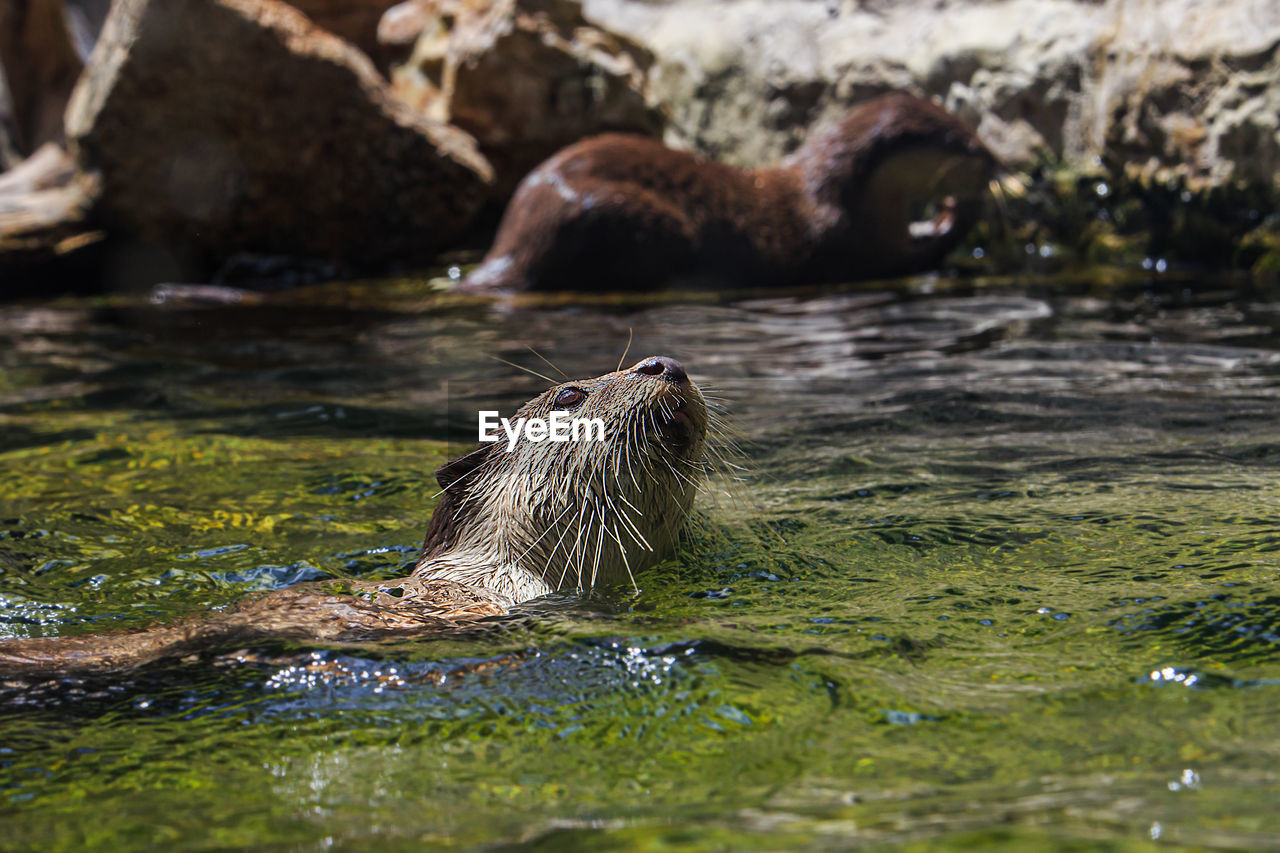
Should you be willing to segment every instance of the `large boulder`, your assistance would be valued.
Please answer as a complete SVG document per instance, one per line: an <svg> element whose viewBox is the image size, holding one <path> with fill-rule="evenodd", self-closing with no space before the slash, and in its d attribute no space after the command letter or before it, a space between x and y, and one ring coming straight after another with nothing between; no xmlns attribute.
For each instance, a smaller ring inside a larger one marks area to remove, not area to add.
<svg viewBox="0 0 1280 853"><path fill-rule="evenodd" d="M106 13L107 0L5 0L0 6L0 96L0 157L8 166L50 142L61 144L63 137L63 112Z"/></svg>
<svg viewBox="0 0 1280 853"><path fill-rule="evenodd" d="M833 0L583 0L587 19L641 42L659 58L649 77L650 96L669 110L668 141L744 162L766 162L795 147L811 125L875 94L894 89L935 96L972 123L989 146L1009 165L1026 168L1049 160L1083 172L1107 167L1183 183L1193 189L1233 182L1275 184L1280 157L1280 3L1266 0Z"/></svg>
<svg viewBox="0 0 1280 853"><path fill-rule="evenodd" d="M72 96L66 115L68 141L82 169L98 177L101 187L94 215L108 227L214 263L242 251L338 260L364 267L425 260L457 238L487 195L491 171L469 135L453 127L423 118L391 96L368 58L345 41L321 29L297 9L275 0L116 0L89 65Z"/></svg>
<svg viewBox="0 0 1280 853"><path fill-rule="evenodd" d="M396 0L288 0L289 3L303 12L322 28L349 41L376 60L378 56L377 32L380 19L387 9L395 5Z"/></svg>
<svg viewBox="0 0 1280 853"><path fill-rule="evenodd" d="M36 153L0 176L0 299L29 291L32 283L29 279L34 275L47 293L61 286L53 280L68 270L63 262L85 255L85 250L102 244L104 236L88 219L97 188L92 177L78 173L66 152L51 142L41 147Z"/></svg>
<svg viewBox="0 0 1280 853"><path fill-rule="evenodd" d="M20 135L17 129L13 107L3 69L3 65L0 65L0 173L19 163L23 158L18 146L18 142Z"/></svg>
<svg viewBox="0 0 1280 853"><path fill-rule="evenodd" d="M391 78L394 92L421 113L456 124L476 137L484 154L494 163L498 196L508 194L527 172L557 150L585 136L608 131L623 131L654 135L661 133L661 114L646 103L642 87L653 56L632 41L587 23L578 0L409 0L388 11L379 30L385 51L412 43L411 56L392 67Z"/></svg>

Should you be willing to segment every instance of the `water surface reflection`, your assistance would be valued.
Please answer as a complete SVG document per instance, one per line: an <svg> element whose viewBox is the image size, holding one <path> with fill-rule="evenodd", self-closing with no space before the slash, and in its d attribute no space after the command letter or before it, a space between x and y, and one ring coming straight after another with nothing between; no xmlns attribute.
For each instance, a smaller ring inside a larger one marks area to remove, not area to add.
<svg viewBox="0 0 1280 853"><path fill-rule="evenodd" d="M400 281L316 287L229 304L123 298L11 306L0 318L0 632L21 637L127 628L231 605L248 592L317 577L395 577L411 559L436 491L432 470L471 437L477 408L511 409L547 384L503 362L559 377L530 347L572 376L600 374L623 356L673 355L731 411L748 467L740 482L717 479L682 552L626 590L540 601L485 634L444 642L336 650L270 649L166 666L109 681L8 685L0 694L1 784L15 844L84 846L92 817L105 837L194 844L216 824L225 843L320 846L378 837L396 843L734 846L746 833L769 849L910 841L992 844L1117 840L1253 846L1280 831L1269 803L1280 740L1278 647L1280 294L1264 283L1164 279L1110 282L1102 278L961 283L925 278L903 286L774 294L665 294L645 300L474 302Z"/></svg>

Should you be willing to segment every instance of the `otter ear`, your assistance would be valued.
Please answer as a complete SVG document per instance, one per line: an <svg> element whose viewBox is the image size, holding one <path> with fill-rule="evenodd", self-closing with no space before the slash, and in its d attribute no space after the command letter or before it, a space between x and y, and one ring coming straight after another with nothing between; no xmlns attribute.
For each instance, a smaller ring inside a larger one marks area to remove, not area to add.
<svg viewBox="0 0 1280 853"><path fill-rule="evenodd" d="M485 444L475 451L447 462L435 472L436 479L441 488L447 490L456 483L471 474L486 460L489 453L498 446L496 442Z"/></svg>
<svg viewBox="0 0 1280 853"><path fill-rule="evenodd" d="M433 555L449 551L454 545L461 520L459 516L467 506L471 508L466 512L475 512L475 503L468 501L467 488L451 488L473 474L498 445L493 443L484 445L477 450L446 463L436 471L437 482L444 491L431 516L419 558L419 564Z"/></svg>

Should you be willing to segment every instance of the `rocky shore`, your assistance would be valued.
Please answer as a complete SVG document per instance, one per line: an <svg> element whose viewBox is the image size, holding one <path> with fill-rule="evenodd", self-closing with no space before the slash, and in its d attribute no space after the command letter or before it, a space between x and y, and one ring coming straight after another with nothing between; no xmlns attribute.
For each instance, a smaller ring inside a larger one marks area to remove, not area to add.
<svg viewBox="0 0 1280 853"><path fill-rule="evenodd" d="M931 98L966 119L1005 166L990 222L969 240L1010 263L1029 246L1036 259L1131 264L1151 259L1260 270L1280 267L1276 203L1280 191L1280 6L1260 0L1105 0L884 0L295 0L11 0L0 13L0 295L207 279L239 256L284 257L362 273L421 266L461 243L483 248L487 225L523 175L549 154L586 135L617 130L662 137L670 144L741 164L768 163L797 148L809 131L873 95L899 90Z"/></svg>

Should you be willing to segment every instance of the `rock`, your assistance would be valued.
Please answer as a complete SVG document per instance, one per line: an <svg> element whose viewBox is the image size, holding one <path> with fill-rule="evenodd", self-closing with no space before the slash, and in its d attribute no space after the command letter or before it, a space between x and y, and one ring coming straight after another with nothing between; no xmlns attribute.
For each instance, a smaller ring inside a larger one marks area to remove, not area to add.
<svg viewBox="0 0 1280 853"><path fill-rule="evenodd" d="M0 157L9 148L8 159L33 152L48 142L61 143L63 139L63 114L67 101L95 39L106 9L106 0L6 0L0 7L0 65L4 66L1 82L6 90L2 133L8 141L0 141Z"/></svg>
<svg viewBox="0 0 1280 853"><path fill-rule="evenodd" d="M642 86L652 55L631 41L586 23L578 0L409 0L388 11L380 26L380 40L387 49L414 42L411 57L392 68L391 77L395 94L424 114L453 123L474 135L495 168L498 196L508 195L522 176L550 154L585 136L607 131L626 131L656 136L661 130L661 115L646 103Z"/></svg>
<svg viewBox="0 0 1280 853"><path fill-rule="evenodd" d="M0 64L0 172L7 170L21 161L22 157L18 149L17 140L19 136L16 125L16 120L2 66Z"/></svg>
<svg viewBox="0 0 1280 853"><path fill-rule="evenodd" d="M0 176L0 298L30 290L30 273L41 272L45 278L56 274L58 263L100 243L105 236L87 220L96 189L95 181L78 173L66 151L51 143L47 143L32 156Z"/></svg>
<svg viewBox="0 0 1280 853"><path fill-rule="evenodd" d="M911 0L829 0L669 0L584 0L584 15L593 23L633 38L658 56L649 76L650 97L669 111L668 142L751 164L769 161L799 144L806 127L872 95L895 89L934 96L968 120L1004 162L1023 169L1048 160L1081 172L1111 170L1199 188L1234 182L1275 185L1280 158L1280 4L1265 0Z"/></svg>
<svg viewBox="0 0 1280 853"><path fill-rule="evenodd" d="M110 8L112 0L63 0L64 16L74 46L82 61L87 62L95 45Z"/></svg>
<svg viewBox="0 0 1280 853"><path fill-rule="evenodd" d="M364 267L427 260L461 234L487 195L491 171L469 135L450 126L424 119L393 98L367 57L345 41L319 28L298 10L275 0L116 0L91 61L71 99L66 118L69 143L81 167L101 180L101 196L94 213L106 226L214 264L242 251L337 260Z"/></svg>
<svg viewBox="0 0 1280 853"><path fill-rule="evenodd" d="M375 60L379 58L379 48L377 36L379 22L386 10L395 4L396 0L287 0L290 4L308 16L320 27L352 43Z"/></svg>

